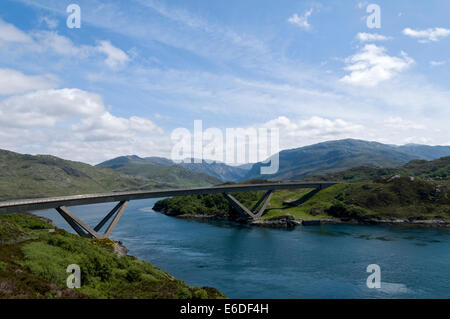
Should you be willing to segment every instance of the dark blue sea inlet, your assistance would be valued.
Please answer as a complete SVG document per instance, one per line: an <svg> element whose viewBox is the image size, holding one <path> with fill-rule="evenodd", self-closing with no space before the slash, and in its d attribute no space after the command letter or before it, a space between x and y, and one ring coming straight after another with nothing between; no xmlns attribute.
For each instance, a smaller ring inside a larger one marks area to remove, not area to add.
<svg viewBox="0 0 450 319"><path fill-rule="evenodd" d="M231 298L450 298L450 228L417 228L397 226L333 225L298 227L292 230L284 230L250 227L227 222L204 222L177 219L152 211L155 200L131 201L113 233L113 239L122 241L132 255L147 261L192 285L215 287ZM94 226L114 204L100 204L90 206L74 207L70 209L89 224ZM369 264L378 264L381 268L381 289L369 289L365 283L370 274L365 271ZM64 220L54 210L38 213L53 220L57 226L69 230Z"/></svg>

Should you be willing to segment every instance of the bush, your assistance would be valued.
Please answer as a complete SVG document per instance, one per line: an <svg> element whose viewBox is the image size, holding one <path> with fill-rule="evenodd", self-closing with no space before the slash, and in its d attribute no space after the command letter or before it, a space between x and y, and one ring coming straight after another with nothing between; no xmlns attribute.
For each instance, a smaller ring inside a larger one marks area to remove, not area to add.
<svg viewBox="0 0 450 319"><path fill-rule="evenodd" d="M131 268L127 270L125 277L127 281L132 282L137 282L141 280L141 270L136 268Z"/></svg>
<svg viewBox="0 0 450 319"><path fill-rule="evenodd" d="M201 288L194 288L194 290L192 296L193 299L208 299L208 292Z"/></svg>
<svg viewBox="0 0 450 319"><path fill-rule="evenodd" d="M341 218L345 217L354 218L361 218L367 215L368 211L363 208L357 206L351 205L346 205L345 203L338 201L334 201L332 205L326 211L330 216Z"/></svg>

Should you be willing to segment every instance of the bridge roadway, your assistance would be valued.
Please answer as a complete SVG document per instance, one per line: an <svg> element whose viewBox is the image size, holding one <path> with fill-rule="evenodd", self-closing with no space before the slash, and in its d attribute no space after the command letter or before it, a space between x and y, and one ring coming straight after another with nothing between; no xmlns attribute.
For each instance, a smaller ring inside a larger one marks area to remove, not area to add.
<svg viewBox="0 0 450 319"><path fill-rule="evenodd" d="M223 194L234 208L240 213L254 219L260 218L269 202L272 195L275 190L308 188L321 189L337 184L337 182L274 182L276 183L252 184L239 184L208 187L177 189L127 192L117 192L98 194L77 195L47 198L0 201L0 214L15 213L29 211L37 211L49 209L56 209L62 216L74 229L80 235L86 237L103 238L108 237L117 223L125 208L129 201L134 200L180 196L212 194ZM102 203L108 203L111 202L119 202L109 214L93 229L85 224L69 211L66 207ZM249 210L233 197L230 193L243 192L249 191L267 191L259 201ZM115 216L106 231L103 235L97 233L114 214ZM262 203L262 208L258 208Z"/></svg>

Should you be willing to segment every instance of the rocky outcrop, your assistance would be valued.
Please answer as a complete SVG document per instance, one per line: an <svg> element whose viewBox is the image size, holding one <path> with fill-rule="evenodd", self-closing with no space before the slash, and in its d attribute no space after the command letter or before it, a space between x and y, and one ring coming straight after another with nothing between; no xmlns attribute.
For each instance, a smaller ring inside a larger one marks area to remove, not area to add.
<svg viewBox="0 0 450 319"><path fill-rule="evenodd" d="M258 220L252 221L251 220L250 225L263 227L282 228L292 228L296 226L301 225L301 221L296 220L294 217L290 216L282 216L284 217L270 219L268 220Z"/></svg>

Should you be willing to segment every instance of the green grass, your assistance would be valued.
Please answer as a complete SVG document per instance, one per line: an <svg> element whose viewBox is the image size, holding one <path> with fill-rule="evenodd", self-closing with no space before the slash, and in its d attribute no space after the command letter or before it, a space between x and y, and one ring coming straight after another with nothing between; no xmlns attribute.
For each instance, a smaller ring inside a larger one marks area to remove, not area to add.
<svg viewBox="0 0 450 319"><path fill-rule="evenodd" d="M206 298L224 298L222 294L213 288L207 287L191 287L162 270L148 263L129 256L118 257L113 251L112 247L113 243L107 239L101 240L89 240L68 233L59 229L49 232L54 226L43 220L36 217L19 214L0 216L0 238L5 241L0 244L0 298L159 298L170 299L185 298L189 299ZM82 287L74 290L66 288L67 272L67 265L76 264L80 266Z"/></svg>
<svg viewBox="0 0 450 319"><path fill-rule="evenodd" d="M415 160L396 168L356 167L349 169L331 173L324 175L318 175L308 176L305 180L326 180L333 181L356 182L379 180L393 176L398 175L405 177L411 176L423 179L442 180L446 180L450 178L450 157L444 157L433 161Z"/></svg>
<svg viewBox="0 0 450 319"><path fill-rule="evenodd" d="M191 187L208 186L221 183L220 179L198 172L189 170L177 165L163 165L157 164L152 161L134 156L127 157L121 157L107 161L96 166L98 167L111 168L118 172L128 175L148 179L160 183L165 183L179 186L180 187Z"/></svg>
<svg viewBox="0 0 450 319"><path fill-rule="evenodd" d="M107 168L101 168L78 162L69 161L50 156L38 156L24 155L7 151L0 150L0 200L57 196L114 191L119 191L160 188L168 186L145 178L129 176Z"/></svg>
<svg viewBox="0 0 450 319"><path fill-rule="evenodd" d="M410 178L403 177L392 181L374 182L341 183L319 191L309 190L283 190L275 192L268 207L267 207L262 219L267 220L280 217L291 216L297 219L306 220L335 217L347 218L412 219L450 219L450 194L448 181L440 181L410 180ZM197 196L169 198L156 203L154 209L172 215L211 215L224 216L233 220L234 211L221 195L201 195ZM251 208L264 192L247 192L234 194L246 207ZM296 205L290 205L286 203L296 201Z"/></svg>

